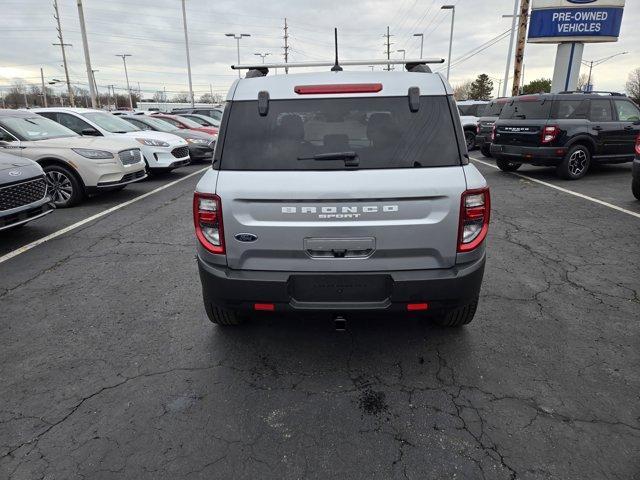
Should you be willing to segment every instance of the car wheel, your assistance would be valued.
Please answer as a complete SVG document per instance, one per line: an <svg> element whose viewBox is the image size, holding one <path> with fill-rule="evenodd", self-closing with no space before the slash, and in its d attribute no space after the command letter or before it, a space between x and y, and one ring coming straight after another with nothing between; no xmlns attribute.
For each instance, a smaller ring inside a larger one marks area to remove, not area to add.
<svg viewBox="0 0 640 480"><path fill-rule="evenodd" d="M465 139L468 151L474 150L475 146L476 135L473 131L469 130L465 130L464 135L465 133Z"/></svg>
<svg viewBox="0 0 640 480"><path fill-rule="evenodd" d="M205 302L205 310L210 321L215 324L225 326L236 326L242 324L246 319L245 317L232 310L224 309L211 304L209 302Z"/></svg>
<svg viewBox="0 0 640 480"><path fill-rule="evenodd" d="M486 144L481 147L481 152L483 155L484 156L490 158L492 157L490 150L490 144Z"/></svg>
<svg viewBox="0 0 640 480"><path fill-rule="evenodd" d="M470 323L473 319L477 310L478 298L475 298L474 301L466 305L450 310L440 317L436 318L435 320L439 325L447 327L459 327Z"/></svg>
<svg viewBox="0 0 640 480"><path fill-rule="evenodd" d="M69 168L59 165L49 165L44 168L49 193L54 203L57 208L65 208L74 206L81 201L84 195L84 191L82 185L75 175Z"/></svg>
<svg viewBox="0 0 640 480"><path fill-rule="evenodd" d="M632 183L632 192L636 199L640 201L640 176L637 176L633 178Z"/></svg>
<svg viewBox="0 0 640 480"><path fill-rule="evenodd" d="M589 168L591 160L591 154L588 148L583 145L576 145L569 149L569 150L563 161L558 165L556 171L559 177L568 180L575 180L583 177L587 172Z"/></svg>
<svg viewBox="0 0 640 480"><path fill-rule="evenodd" d="M496 163L499 169L506 172L512 172L517 170L523 165L520 163L512 162L508 160L502 159L498 159L497 158Z"/></svg>

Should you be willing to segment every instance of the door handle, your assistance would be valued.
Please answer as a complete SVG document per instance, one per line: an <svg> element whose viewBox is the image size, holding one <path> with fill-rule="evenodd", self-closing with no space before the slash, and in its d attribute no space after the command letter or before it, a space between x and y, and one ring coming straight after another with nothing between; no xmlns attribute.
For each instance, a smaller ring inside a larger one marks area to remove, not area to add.
<svg viewBox="0 0 640 480"><path fill-rule="evenodd" d="M597 125L598 126L593 126L592 129L598 131L600 131L604 129L601 126Z"/></svg>

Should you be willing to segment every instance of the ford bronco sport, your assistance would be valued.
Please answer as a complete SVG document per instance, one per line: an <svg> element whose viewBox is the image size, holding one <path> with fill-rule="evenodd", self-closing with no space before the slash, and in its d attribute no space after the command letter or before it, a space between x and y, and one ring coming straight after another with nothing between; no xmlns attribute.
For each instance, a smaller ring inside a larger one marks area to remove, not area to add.
<svg viewBox="0 0 640 480"><path fill-rule="evenodd" d="M388 72L336 72L247 77L236 81L229 91L212 167L197 184L193 205L198 263L206 312L213 323L235 326L253 312L320 311L341 315L356 311L408 312L415 314L428 313L446 327L470 323L475 313L485 265L485 239L489 226L490 198L486 181L468 159L464 135L450 86L440 74L392 71Z"/></svg>

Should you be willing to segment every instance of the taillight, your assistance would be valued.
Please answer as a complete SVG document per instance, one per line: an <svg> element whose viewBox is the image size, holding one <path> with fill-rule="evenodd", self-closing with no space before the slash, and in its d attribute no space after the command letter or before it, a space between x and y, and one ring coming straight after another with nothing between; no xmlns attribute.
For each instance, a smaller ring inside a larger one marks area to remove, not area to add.
<svg viewBox="0 0 640 480"><path fill-rule="evenodd" d="M490 217L490 195L489 188L468 190L463 193L461 199L460 220L458 244L458 252L468 252L478 247L486 237L488 232Z"/></svg>
<svg viewBox="0 0 640 480"><path fill-rule="evenodd" d="M193 203L194 222L196 234L199 241L205 249L212 253L221 254L225 253L221 200L217 195L195 192Z"/></svg>
<svg viewBox="0 0 640 480"><path fill-rule="evenodd" d="M640 156L640 134L636 138L635 151L638 156Z"/></svg>
<svg viewBox="0 0 640 480"><path fill-rule="evenodd" d="M560 132L560 128L557 126L545 126L543 130L542 129L542 134L541 141L543 144L550 143L555 140L558 136Z"/></svg>
<svg viewBox="0 0 640 480"><path fill-rule="evenodd" d="M494 142L496 137L496 127L495 123L492 128L491 137L491 141Z"/></svg>

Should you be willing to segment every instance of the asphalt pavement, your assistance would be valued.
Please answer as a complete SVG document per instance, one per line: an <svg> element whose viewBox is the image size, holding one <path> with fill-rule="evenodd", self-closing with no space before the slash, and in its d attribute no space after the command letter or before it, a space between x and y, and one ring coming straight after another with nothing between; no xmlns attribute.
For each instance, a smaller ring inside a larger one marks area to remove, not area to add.
<svg viewBox="0 0 640 480"><path fill-rule="evenodd" d="M322 315L285 317L264 315L239 328L223 329L210 324L203 309L194 253L191 210L192 195L198 174L64 234L0 264L0 479L296 479L301 478L432 479L640 479L640 230L640 205L630 194L630 165L606 167L577 182L558 181L547 169L523 168L526 178L494 170L491 160L476 164L492 187L492 222L488 242L488 261L479 309L473 324L456 330L438 328L425 321L369 317L349 318L347 332L335 332L330 318ZM177 178L170 176L135 185L114 196L94 199L79 209L60 211L17 232L0 234L0 255ZM537 179L621 207L626 213L530 180Z"/></svg>

